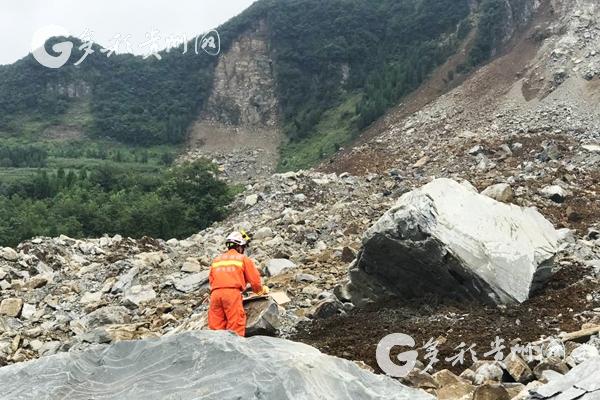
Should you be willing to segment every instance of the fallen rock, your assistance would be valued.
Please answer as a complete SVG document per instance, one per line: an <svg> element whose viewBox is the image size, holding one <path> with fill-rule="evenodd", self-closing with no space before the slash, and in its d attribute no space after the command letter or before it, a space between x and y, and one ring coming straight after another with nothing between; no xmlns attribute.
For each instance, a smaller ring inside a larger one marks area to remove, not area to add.
<svg viewBox="0 0 600 400"><path fill-rule="evenodd" d="M277 332L280 326L279 315L279 309L276 303L272 299L268 298L269 299L256 299L244 303L244 307L247 316L246 329L246 336L249 337L258 335L269 336L274 336Z"/></svg>
<svg viewBox="0 0 600 400"><path fill-rule="evenodd" d="M423 157L413 164L413 168L420 168L424 166L429 162L430 158L427 156L423 156Z"/></svg>
<svg viewBox="0 0 600 400"><path fill-rule="evenodd" d="M271 277L276 276L288 271L297 267L295 263L287 259L272 259L267 261L265 269L266 273Z"/></svg>
<svg viewBox="0 0 600 400"><path fill-rule="evenodd" d="M516 382L521 383L526 383L533 379L533 373L527 364L518 354L510 353L504 360L504 365L507 372Z"/></svg>
<svg viewBox="0 0 600 400"><path fill-rule="evenodd" d="M600 153L600 145L590 144L588 145L583 145L582 148L587 151L593 153Z"/></svg>
<svg viewBox="0 0 600 400"><path fill-rule="evenodd" d="M43 276L33 276L29 281L27 285L28 287L32 289L36 289L40 288L44 286L48 283L48 278Z"/></svg>
<svg viewBox="0 0 600 400"><path fill-rule="evenodd" d="M156 292L153 289L152 285L137 285L133 286L126 291L123 298L126 303L138 306L143 303L150 301L156 298L157 296Z"/></svg>
<svg viewBox="0 0 600 400"><path fill-rule="evenodd" d="M253 206L257 204L258 202L258 196L257 194L254 194L247 196L244 203L245 203L246 206Z"/></svg>
<svg viewBox="0 0 600 400"><path fill-rule="evenodd" d="M128 268L127 272L123 274L113 286L111 290L113 294L121 293L122 292L131 286L132 282L139 272L139 267L135 266L125 261L120 261L122 268Z"/></svg>
<svg viewBox="0 0 600 400"><path fill-rule="evenodd" d="M508 203L512 202L514 194L512 189L510 185L505 183L493 185L485 189L481 194L489 197L499 202Z"/></svg>
<svg viewBox="0 0 600 400"><path fill-rule="evenodd" d="M19 298L8 298L3 300L0 304L0 315L5 315L11 317L17 317L20 315L23 305L23 300Z"/></svg>
<svg viewBox="0 0 600 400"><path fill-rule="evenodd" d="M479 155L477 154L483 153L485 149L481 145L477 145L468 150L468 154L474 156Z"/></svg>
<svg viewBox="0 0 600 400"><path fill-rule="evenodd" d="M473 395L473 400L510 400L511 398L507 390L500 384L495 384L489 383L478 386Z"/></svg>
<svg viewBox="0 0 600 400"><path fill-rule="evenodd" d="M467 367L459 376L459 377L466 380L471 383L474 383L475 381L475 373L472 369L468 368Z"/></svg>
<svg viewBox="0 0 600 400"><path fill-rule="evenodd" d="M21 312L21 318L27 320L31 319L35 314L36 312L36 306L32 304L24 303Z"/></svg>
<svg viewBox="0 0 600 400"><path fill-rule="evenodd" d="M533 373L537 379L543 379L543 373L548 370L551 370L562 374L566 374L569 370L569 368L565 362L561 359L557 357L551 357L543 360L533 368Z"/></svg>
<svg viewBox="0 0 600 400"><path fill-rule="evenodd" d="M551 381L559 378L565 375L552 370L546 370L544 371L543 371L541 380L543 383L547 383Z"/></svg>
<svg viewBox="0 0 600 400"><path fill-rule="evenodd" d="M600 325L596 325L589 328L579 330L575 332L570 332L560 337L563 342L572 341L580 342L580 343L588 341L591 337L593 335L600 333Z"/></svg>
<svg viewBox="0 0 600 400"><path fill-rule="evenodd" d="M401 381L411 387L427 390L432 389L437 389L438 385L430 374L414 367L407 376L402 378Z"/></svg>
<svg viewBox="0 0 600 400"><path fill-rule="evenodd" d="M295 275L295 278L296 282L307 282L309 283L317 281L318 279L317 277L311 274L301 273L299 273Z"/></svg>
<svg viewBox="0 0 600 400"><path fill-rule="evenodd" d="M503 386L506 390L508 394L508 398L510 399L514 399L516 397L524 390L526 386L524 384L520 383L504 383Z"/></svg>
<svg viewBox="0 0 600 400"><path fill-rule="evenodd" d="M104 327L107 334L111 339L111 341L134 340L150 338L157 338L160 336L154 333L148 331L144 327L145 323L138 323L136 324L131 324L109 325Z"/></svg>
<svg viewBox="0 0 600 400"><path fill-rule="evenodd" d="M344 306L343 303L333 296L320 301L312 307L308 314L308 315L314 319L324 319L332 317L343 313Z"/></svg>
<svg viewBox="0 0 600 400"><path fill-rule="evenodd" d="M481 361L480 364L475 371L474 383L478 385L489 383L498 383L502 381L503 371L498 362Z"/></svg>
<svg viewBox="0 0 600 400"><path fill-rule="evenodd" d="M57 341L51 341L43 343L38 352L40 356L49 356L57 353L61 346L61 343ZM1 369L0 372L1 374Z"/></svg>
<svg viewBox="0 0 600 400"><path fill-rule="evenodd" d="M100 302L102 298L103 294L102 292L87 292L82 295L80 302L82 304L87 304Z"/></svg>
<svg viewBox="0 0 600 400"><path fill-rule="evenodd" d="M200 289L204 285L208 282L209 275L209 271L203 271L198 273L188 275L181 279L175 280L174 285L176 289L182 292L187 293Z"/></svg>
<svg viewBox="0 0 600 400"><path fill-rule="evenodd" d="M129 311L125 307L119 306L107 306L98 309L86 315L82 320L83 325L89 330L95 328L106 325L117 324L123 324L130 321Z"/></svg>
<svg viewBox="0 0 600 400"><path fill-rule="evenodd" d="M600 353L598 349L594 346L589 344L582 344L582 345L574 349L567 358L566 362L569 366L574 367L590 359L596 358L600 357Z"/></svg>
<svg viewBox="0 0 600 400"><path fill-rule="evenodd" d="M181 270L182 272L191 273L196 273L201 272L202 268L201 264L199 263L197 259L193 258L188 258L183 264Z"/></svg>
<svg viewBox="0 0 600 400"><path fill-rule="evenodd" d="M0 249L0 257L8 261L12 261L13 262L18 260L19 256L17 252L13 249L9 247L5 247L5 248Z"/></svg>
<svg viewBox="0 0 600 400"><path fill-rule="evenodd" d="M110 343L112 342L112 338L104 327L98 327L82 334L78 336L79 341L83 343L92 343L97 344Z"/></svg>
<svg viewBox="0 0 600 400"><path fill-rule="evenodd" d="M439 387L441 387L458 384L462 384L469 383L468 381L456 375L450 371L446 369L444 369L433 374L432 376L435 381Z"/></svg>
<svg viewBox="0 0 600 400"><path fill-rule="evenodd" d="M323 354L314 348L304 344L266 337L240 338L228 332L202 331L164 337L156 340L126 341L81 352L62 353L30 362L0 368L0 398L38 399L51 397L78 400L93 398L118 398L132 400L140 399L145 400L176 398L182 400L201 399L270 399L285 400L308 399L359 399L434 400L433 396L419 390L409 388L386 376L374 374L361 368L352 362Z"/></svg>
<svg viewBox="0 0 600 400"><path fill-rule="evenodd" d="M445 386L443 386L436 392L438 400L472 400L476 387L469 383L455 383Z"/></svg>
<svg viewBox="0 0 600 400"><path fill-rule="evenodd" d="M356 257L356 252L355 250L347 246L343 248L341 255L341 260L344 262L352 262Z"/></svg>
<svg viewBox="0 0 600 400"><path fill-rule="evenodd" d="M531 392L536 389L543 385L543 383L539 381L534 381L527 384L524 389L520 392L514 397L510 400L530 400L531 398Z"/></svg>
<svg viewBox="0 0 600 400"><path fill-rule="evenodd" d="M459 299L475 299L490 303L522 303L550 277L557 246L558 236L552 224L534 209L500 203L488 197L472 192L462 185L450 179L437 179L421 188L403 195L392 209L367 231L357 261L350 266L351 290L353 303L360 305L389 294L395 294L404 298L419 298L428 293Z"/></svg>
<svg viewBox="0 0 600 400"><path fill-rule="evenodd" d="M564 202L568 194L563 188L557 185L553 185L551 186L547 186L541 189L540 192L541 195L553 201L553 202L560 203Z"/></svg>
<svg viewBox="0 0 600 400"><path fill-rule="evenodd" d="M538 388L533 390L533 399L560 399L597 400L600 393L600 357L596 357L588 360L578 365L562 377L558 377L552 380L548 383Z"/></svg>
<svg viewBox="0 0 600 400"><path fill-rule="evenodd" d="M271 228L269 227L264 227L259 229L254 233L253 238L253 239L257 240L261 240L271 238L273 237L273 232Z"/></svg>

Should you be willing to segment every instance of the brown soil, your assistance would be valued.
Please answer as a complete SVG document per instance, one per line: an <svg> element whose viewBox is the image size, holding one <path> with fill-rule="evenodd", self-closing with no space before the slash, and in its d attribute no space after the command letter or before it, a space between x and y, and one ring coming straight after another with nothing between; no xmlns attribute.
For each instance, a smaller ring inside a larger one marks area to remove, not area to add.
<svg viewBox="0 0 600 400"><path fill-rule="evenodd" d="M482 355L491 350L491 344L497 336L505 340L508 349L517 340L522 344L532 343L545 335L557 334L561 331L577 331L582 323L581 314L600 306L600 284L597 280L583 279L585 271L582 266L573 265L558 272L540 293L521 305L502 307L483 306L476 304L449 304L426 298L416 304L408 304L393 300L358 309L346 315L301 325L298 332L293 339L316 347L325 353L352 360L363 361L380 373L375 357L377 343L385 336L391 333L404 333L414 337L417 347L422 347L430 339L442 338L445 343L438 347L440 362L434 365L435 371L447 368L458 374L471 364L470 358L466 356L465 365L452 366L446 359L457 354L456 348L462 341L468 345L476 344L475 350L479 359L492 359ZM429 361L424 358L425 350L419 349L419 359L427 365ZM592 293L594 300L590 302L586 297Z"/></svg>

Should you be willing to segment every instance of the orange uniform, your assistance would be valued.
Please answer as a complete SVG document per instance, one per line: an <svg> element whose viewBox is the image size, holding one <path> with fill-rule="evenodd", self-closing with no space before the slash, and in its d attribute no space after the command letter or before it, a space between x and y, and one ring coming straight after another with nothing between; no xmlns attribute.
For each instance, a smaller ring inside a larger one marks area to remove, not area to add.
<svg viewBox="0 0 600 400"><path fill-rule="evenodd" d="M232 249L214 259L211 266L209 278L211 293L208 320L209 328L213 330L230 330L241 336L245 336L246 316L242 301L242 294L249 282L254 293L259 293L263 290L260 275L251 259L233 249Z"/></svg>

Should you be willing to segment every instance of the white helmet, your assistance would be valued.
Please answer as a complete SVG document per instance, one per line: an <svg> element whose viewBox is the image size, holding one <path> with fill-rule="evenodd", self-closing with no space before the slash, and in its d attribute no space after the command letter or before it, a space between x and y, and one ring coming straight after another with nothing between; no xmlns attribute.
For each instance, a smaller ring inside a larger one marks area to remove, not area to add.
<svg viewBox="0 0 600 400"><path fill-rule="evenodd" d="M231 243L237 245L241 246L245 246L247 245L247 241L240 232L232 232L227 238L225 242L227 244Z"/></svg>

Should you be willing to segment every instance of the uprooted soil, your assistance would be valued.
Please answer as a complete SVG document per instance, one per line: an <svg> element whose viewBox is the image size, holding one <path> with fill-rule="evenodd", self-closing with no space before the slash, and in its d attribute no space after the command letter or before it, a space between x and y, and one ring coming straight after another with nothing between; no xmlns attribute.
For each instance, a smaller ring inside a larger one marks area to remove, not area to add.
<svg viewBox="0 0 600 400"><path fill-rule="evenodd" d="M497 336L504 340L507 349L518 342L523 345L537 341L542 337L557 334L562 331L569 332L579 330L587 314L600 305L600 282L584 276L586 272L583 266L573 265L561 270L550 280L543 290L521 305L493 307L474 304L447 304L434 299L424 299L416 304L406 304L396 299L355 310L345 315L323 320L317 320L300 326L297 334L292 339L309 344L328 354L352 360L364 362L381 373L375 358L377 343L385 336L391 333L404 333L414 338L419 352L419 358L426 366L430 361L424 358L426 351L421 348L431 339L440 339L439 353L437 357L441 360L433 367L437 370L447 368L458 374L471 364L468 352L464 364L452 366L446 359L456 355L455 348L463 342L468 346L476 344L475 350L479 359L493 359L493 355L483 358L483 354L491 350L491 344Z"/></svg>

